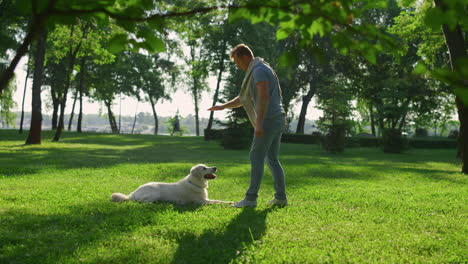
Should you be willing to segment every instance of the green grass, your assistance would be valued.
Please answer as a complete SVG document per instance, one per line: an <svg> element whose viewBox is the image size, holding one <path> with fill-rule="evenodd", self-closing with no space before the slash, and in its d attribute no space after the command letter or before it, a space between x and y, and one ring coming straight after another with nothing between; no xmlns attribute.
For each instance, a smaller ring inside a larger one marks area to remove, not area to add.
<svg viewBox="0 0 468 264"><path fill-rule="evenodd" d="M111 192L129 193L141 184L151 181L174 182L185 176L194 164L202 163L219 168L218 178L210 183L209 193L211 199L230 200L234 201L242 198L249 181L248 150L224 151L216 141L206 142L201 138L140 135L122 135L65 133L60 143L51 143L52 132L44 132L42 145L24 146L24 138L15 131L0 130L0 263L318 263L466 263L468 259L466 242L467 232L467 177L459 173L461 164L455 159L455 150L411 150L404 154L394 155L384 154L380 149L366 148L347 149L343 155L326 155L316 145L282 144L281 159L285 172L290 206L283 208L271 208L264 204L273 197L272 179L267 168L259 196L259 207L252 209L238 209L223 205L201 206L192 205L184 206L163 203L143 204L134 202L112 203L109 199Z"/></svg>

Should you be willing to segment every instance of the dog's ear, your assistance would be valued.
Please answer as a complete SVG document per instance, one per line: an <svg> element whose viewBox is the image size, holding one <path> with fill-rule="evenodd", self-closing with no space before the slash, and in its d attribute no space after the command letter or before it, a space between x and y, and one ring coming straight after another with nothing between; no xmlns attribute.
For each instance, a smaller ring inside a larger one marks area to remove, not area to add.
<svg viewBox="0 0 468 264"><path fill-rule="evenodd" d="M202 177L203 169L204 168L203 165L199 164L191 168L190 174L195 177L201 178Z"/></svg>
<svg viewBox="0 0 468 264"><path fill-rule="evenodd" d="M196 171L198 167L199 169L200 164L193 166L190 171L191 174L194 174Z"/></svg>

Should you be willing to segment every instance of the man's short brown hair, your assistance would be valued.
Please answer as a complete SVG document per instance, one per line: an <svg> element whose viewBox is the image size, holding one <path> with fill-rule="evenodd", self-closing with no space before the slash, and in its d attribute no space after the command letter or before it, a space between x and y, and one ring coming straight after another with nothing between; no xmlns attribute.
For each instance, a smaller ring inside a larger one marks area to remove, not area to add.
<svg viewBox="0 0 468 264"><path fill-rule="evenodd" d="M244 55L249 57L251 58L255 57L253 55L253 53L249 47L247 45L243 44L238 44L231 50L230 55L230 59L233 60L234 56L240 56Z"/></svg>

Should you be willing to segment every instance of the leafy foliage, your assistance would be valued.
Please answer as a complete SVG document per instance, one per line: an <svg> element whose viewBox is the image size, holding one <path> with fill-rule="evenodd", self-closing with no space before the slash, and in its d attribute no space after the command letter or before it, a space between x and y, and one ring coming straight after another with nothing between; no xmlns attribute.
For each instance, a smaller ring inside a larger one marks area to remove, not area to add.
<svg viewBox="0 0 468 264"><path fill-rule="evenodd" d="M323 111L323 116L318 120L317 124L320 129L325 135L322 145L326 151L334 153L340 153L344 151L345 139L346 134L350 132L352 125L350 118L352 112L351 99L352 98L348 87L342 83L336 82L328 82L329 84L318 91L318 108Z"/></svg>
<svg viewBox="0 0 468 264"><path fill-rule="evenodd" d="M335 48L339 49L344 55L351 51L357 51L370 61L375 63L376 54L387 48L388 49L396 52L399 45L394 38L371 24L363 23L360 17L368 10L378 8L386 7L388 1L380 0L368 2L351 0L339 1L302 1L294 2L279 0L271 0L266 2L252 1L247 1L251 6L244 8L234 9L231 13L230 20L234 21L241 18L251 19L252 23L257 23L261 21L266 21L279 27L276 33L276 38L280 40L299 32L303 40L299 43L301 47L311 46L315 39L327 35L331 35ZM292 53L284 53L281 59L285 64L293 63L296 59Z"/></svg>
<svg viewBox="0 0 468 264"><path fill-rule="evenodd" d="M386 153L401 153L408 148L408 140L402 135L402 131L398 129L394 128L386 128L383 132L382 140L383 150Z"/></svg>
<svg viewBox="0 0 468 264"><path fill-rule="evenodd" d="M16 126L15 121L16 115L13 111L13 110L16 106L16 102L14 100L13 95L16 89L16 80L12 79L9 85L5 91L0 98L0 119L2 126L3 127L12 126Z"/></svg>

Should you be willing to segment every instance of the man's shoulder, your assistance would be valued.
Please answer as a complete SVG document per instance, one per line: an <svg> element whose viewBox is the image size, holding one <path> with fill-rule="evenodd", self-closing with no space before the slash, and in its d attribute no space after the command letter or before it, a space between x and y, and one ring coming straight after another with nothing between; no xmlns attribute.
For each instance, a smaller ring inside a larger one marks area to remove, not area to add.
<svg viewBox="0 0 468 264"><path fill-rule="evenodd" d="M270 68L264 63L258 63L254 66L253 70L260 69L268 70Z"/></svg>
<svg viewBox="0 0 468 264"><path fill-rule="evenodd" d="M262 63L258 63L252 70L254 75L261 74L272 74L272 73L269 67Z"/></svg>

